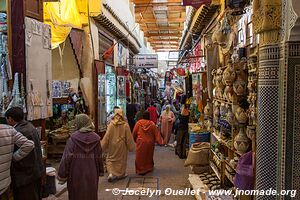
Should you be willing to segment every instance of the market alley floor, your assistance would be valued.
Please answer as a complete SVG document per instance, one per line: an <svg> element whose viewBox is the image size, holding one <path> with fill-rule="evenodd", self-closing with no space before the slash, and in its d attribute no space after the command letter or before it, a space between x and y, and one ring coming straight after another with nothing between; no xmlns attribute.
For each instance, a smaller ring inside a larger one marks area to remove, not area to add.
<svg viewBox="0 0 300 200"><path fill-rule="evenodd" d="M196 199L192 196L168 196L164 194L165 188L171 188L175 190L184 190L191 187L188 181L188 175L190 172L190 167L184 168L184 160L179 159L175 154L173 148L169 147L163 147L155 146L155 153L154 157L155 167L154 171L146 176L148 180L146 181L153 181L153 183L156 187L156 180L158 180L158 188L162 191L162 195L158 199L161 200L174 200L178 199L183 200L189 200ZM115 189L113 188L125 189L130 179L129 188L139 188L143 186L142 184L133 186L134 182L138 183L139 181L144 179L144 176L135 176L135 153L130 153L128 159L128 163L127 170L128 176L126 179L119 181L115 183L108 183L106 178L101 177L99 185L98 200L120 200L122 199L127 200L131 200L140 199L137 197L130 197L114 196L111 190L107 192L107 189ZM63 200L67 200L68 196L67 191L57 199ZM139 198L142 199L151 199L149 198ZM145 184L144 187L148 187ZM158 198L150 198L152 199L156 199Z"/></svg>

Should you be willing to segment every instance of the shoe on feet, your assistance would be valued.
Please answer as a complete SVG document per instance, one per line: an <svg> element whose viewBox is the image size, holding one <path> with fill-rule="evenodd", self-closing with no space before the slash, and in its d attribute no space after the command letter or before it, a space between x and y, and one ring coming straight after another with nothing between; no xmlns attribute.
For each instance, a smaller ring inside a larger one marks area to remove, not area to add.
<svg viewBox="0 0 300 200"><path fill-rule="evenodd" d="M116 180L116 176L115 176L111 174L109 174L108 178L108 182L114 182L112 181Z"/></svg>
<svg viewBox="0 0 300 200"><path fill-rule="evenodd" d="M173 144L169 144L167 145L174 148L176 146Z"/></svg>

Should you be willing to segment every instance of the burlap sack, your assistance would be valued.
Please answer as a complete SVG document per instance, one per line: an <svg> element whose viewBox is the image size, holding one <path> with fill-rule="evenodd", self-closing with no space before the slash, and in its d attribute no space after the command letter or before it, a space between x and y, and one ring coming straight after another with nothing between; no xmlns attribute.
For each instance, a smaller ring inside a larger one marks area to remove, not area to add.
<svg viewBox="0 0 300 200"><path fill-rule="evenodd" d="M210 172L209 171L210 168L209 165L204 166L200 165L196 165L191 167L193 168L191 169L194 174L202 174L206 172Z"/></svg>
<svg viewBox="0 0 300 200"><path fill-rule="evenodd" d="M201 166L209 165L209 159L210 143L203 142L201 143L194 143L189 151L188 156L185 162L184 166L186 167L192 165L203 165Z"/></svg>

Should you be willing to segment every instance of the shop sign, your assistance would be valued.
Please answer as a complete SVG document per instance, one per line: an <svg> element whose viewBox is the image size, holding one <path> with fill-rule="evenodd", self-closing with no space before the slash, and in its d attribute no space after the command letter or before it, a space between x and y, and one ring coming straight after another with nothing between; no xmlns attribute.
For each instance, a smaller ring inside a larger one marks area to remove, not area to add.
<svg viewBox="0 0 300 200"><path fill-rule="evenodd" d="M156 54L139 54L134 57L134 63L136 68L158 68L158 55Z"/></svg>
<svg viewBox="0 0 300 200"><path fill-rule="evenodd" d="M200 8L203 4L207 4L205 5L211 4L212 0L183 0L183 6L192 6L196 8Z"/></svg>

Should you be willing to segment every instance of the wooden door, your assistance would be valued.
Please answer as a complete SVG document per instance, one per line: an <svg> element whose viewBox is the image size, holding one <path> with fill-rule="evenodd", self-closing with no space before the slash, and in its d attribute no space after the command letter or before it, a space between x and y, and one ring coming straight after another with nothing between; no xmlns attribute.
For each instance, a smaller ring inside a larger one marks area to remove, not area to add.
<svg viewBox="0 0 300 200"><path fill-rule="evenodd" d="M43 20L43 0L24 0L24 8L25 16L33 18L38 20L42 22Z"/></svg>

